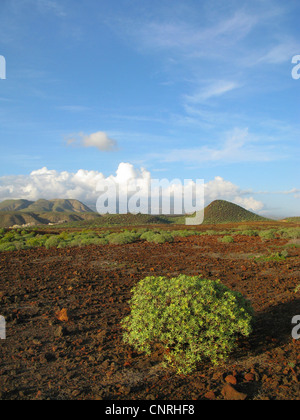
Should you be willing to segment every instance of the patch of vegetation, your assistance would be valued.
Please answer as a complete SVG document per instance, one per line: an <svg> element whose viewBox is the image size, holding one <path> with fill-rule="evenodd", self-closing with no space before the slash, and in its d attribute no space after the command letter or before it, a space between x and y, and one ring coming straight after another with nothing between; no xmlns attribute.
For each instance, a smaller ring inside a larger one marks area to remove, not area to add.
<svg viewBox="0 0 300 420"><path fill-rule="evenodd" d="M217 235L218 233L217 231L213 230L207 230L203 232L202 231L201 235L206 236L206 235L208 236Z"/></svg>
<svg viewBox="0 0 300 420"><path fill-rule="evenodd" d="M271 240L276 238L276 229L270 229L268 230L264 230L260 232L259 233L259 237L264 241Z"/></svg>
<svg viewBox="0 0 300 420"><path fill-rule="evenodd" d="M219 238L219 242L227 244L230 243L234 243L234 238L231 236L225 236L221 238Z"/></svg>
<svg viewBox="0 0 300 420"><path fill-rule="evenodd" d="M300 284L297 286L296 287L294 291L294 293L299 293L300 291Z"/></svg>
<svg viewBox="0 0 300 420"><path fill-rule="evenodd" d="M139 241L140 235L138 234L133 232L125 231L127 232L120 233L116 233L110 234L107 238L110 244L120 245L129 244L137 241L138 239Z"/></svg>
<svg viewBox="0 0 300 420"><path fill-rule="evenodd" d="M290 217L283 220L283 221L287 222L296 223L300 223L300 217Z"/></svg>
<svg viewBox="0 0 300 420"><path fill-rule="evenodd" d="M195 236L199 234L199 232L191 230L175 230L171 232L170 232L173 237L183 237Z"/></svg>
<svg viewBox="0 0 300 420"><path fill-rule="evenodd" d="M287 250L284 250L280 252L271 253L270 255L264 256L254 257L254 260L257 262L266 262L273 261L278 262L285 261L289 256L289 254Z"/></svg>
<svg viewBox="0 0 300 420"><path fill-rule="evenodd" d="M137 350L150 354L154 344L160 344L165 348L165 364L174 367L179 374L188 374L196 368L197 362L209 360L216 365L225 359L235 347L237 334L247 336L251 333L251 324L253 313L250 303L239 293L232 291L218 281L207 280L199 276L193 277L182 275L176 278L169 279L164 277L148 277L138 283L132 290L133 296L130 302L131 314L122 321L125 343L131 345Z"/></svg>
<svg viewBox="0 0 300 420"><path fill-rule="evenodd" d="M255 237L259 235L259 231L252 229L246 229L244 230L242 229L237 231L236 230L235 235L240 235L244 236Z"/></svg>
<svg viewBox="0 0 300 420"><path fill-rule="evenodd" d="M300 228L285 228L279 230L278 233L282 238L295 239L299 239L300 237Z"/></svg>
<svg viewBox="0 0 300 420"><path fill-rule="evenodd" d="M159 232L155 231L148 231L141 235L141 239L145 240L148 242L152 242L158 244L162 244L168 242L172 242L175 240L174 239L173 235L167 232L162 232L164 231Z"/></svg>

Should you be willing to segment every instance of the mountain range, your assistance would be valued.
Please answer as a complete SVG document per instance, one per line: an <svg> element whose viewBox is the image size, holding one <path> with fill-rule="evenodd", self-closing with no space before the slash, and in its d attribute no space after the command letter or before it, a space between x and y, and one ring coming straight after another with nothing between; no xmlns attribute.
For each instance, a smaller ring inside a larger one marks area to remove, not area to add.
<svg viewBox="0 0 300 420"><path fill-rule="evenodd" d="M22 199L17 200L6 200L0 203L0 211L11 212L11 211L34 212L61 212L88 213L92 213L92 210L78 200L68 199L58 199L48 200L42 199L35 201L30 201Z"/></svg>
<svg viewBox="0 0 300 420"><path fill-rule="evenodd" d="M42 199L35 201L20 199L18 200L6 200L0 203L0 228L6 227L30 225L42 225L70 223L87 226L91 225L95 226L118 225L122 226L131 225L164 224L168 223L179 224L185 224L184 216L171 216L163 215L159 216L145 215L134 215L130 214L126 215L100 215L92 210L84 204L77 200L69 199L58 199L48 200ZM223 200L215 200L206 207L204 211L204 224L236 223L247 222L262 222L270 220L245 209L239 205ZM294 220L286 219L284 221L299 222L299 218L291 218Z"/></svg>

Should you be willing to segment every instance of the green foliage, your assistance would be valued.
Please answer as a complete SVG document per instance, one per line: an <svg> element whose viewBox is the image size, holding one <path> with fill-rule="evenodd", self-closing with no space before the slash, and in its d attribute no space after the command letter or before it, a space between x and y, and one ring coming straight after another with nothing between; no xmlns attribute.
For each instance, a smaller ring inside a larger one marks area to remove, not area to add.
<svg viewBox="0 0 300 420"><path fill-rule="evenodd" d="M251 212L233 203L228 202L224 200L216 200L206 207L204 211L204 223L208 224L231 223L243 223L261 221L265 221L268 220Z"/></svg>
<svg viewBox="0 0 300 420"><path fill-rule="evenodd" d="M168 242L172 242L175 240L174 239L173 235L167 232L162 232L164 231L159 232L155 231L148 231L150 232L145 232L141 237L141 239L158 244L162 244Z"/></svg>
<svg viewBox="0 0 300 420"><path fill-rule="evenodd" d="M231 236L225 236L221 238L219 238L219 242L227 244L230 243L234 243L234 238Z"/></svg>
<svg viewBox="0 0 300 420"><path fill-rule="evenodd" d="M6 242L8 243L1 243L0 246L0 252L15 251L16 249L16 247L14 243Z"/></svg>
<svg viewBox="0 0 300 420"><path fill-rule="evenodd" d="M242 231L238 233L245 236L255 237L259 235L257 234L259 234L257 230L247 229L246 230L242 230Z"/></svg>
<svg viewBox="0 0 300 420"><path fill-rule="evenodd" d="M173 237L186 237L198 235L198 233L197 231L189 230L185 229L187 230L177 230L170 232Z"/></svg>
<svg viewBox="0 0 300 420"><path fill-rule="evenodd" d="M60 240L58 236L54 235L53 235L49 237L45 243L45 244L46 249L55 248L53 247L57 248L60 243Z"/></svg>
<svg viewBox="0 0 300 420"><path fill-rule="evenodd" d="M294 291L294 293L299 293L300 291L300 284L298 285L297 285Z"/></svg>
<svg viewBox="0 0 300 420"><path fill-rule="evenodd" d="M206 231L201 234L203 235L207 235L209 236L213 235L217 235L218 233L217 231L213 230L206 230Z"/></svg>
<svg viewBox="0 0 300 420"><path fill-rule="evenodd" d="M240 334L247 336L251 333L251 323L253 311L248 301L239 293L232 291L218 281L207 280L200 277L191 277L183 275L170 279L163 277L148 277L138 283L132 290L133 296L130 302L131 314L122 321L125 343L133 346L136 350L150 354L154 344L158 343L165 348L165 362L176 369L178 373L187 374L194 370L197 362L208 360L215 364L225 359L234 348L236 344L236 337Z"/></svg>
<svg viewBox="0 0 300 420"><path fill-rule="evenodd" d="M1 240L2 245L4 243L6 243L13 242L15 238L15 232L11 231L12 232L7 232L3 237Z"/></svg>
<svg viewBox="0 0 300 420"><path fill-rule="evenodd" d="M44 246L46 242L49 237L49 235L38 235L34 237L32 237L27 239L26 242L27 247L31 248L36 247L40 247Z"/></svg>
<svg viewBox="0 0 300 420"><path fill-rule="evenodd" d="M295 239L299 239L300 237L300 228L286 228L279 230L279 234L282 238Z"/></svg>
<svg viewBox="0 0 300 420"><path fill-rule="evenodd" d="M259 236L263 241L275 239L276 237L275 232L277 231L274 229L270 229L268 230L264 230L260 232L259 231Z"/></svg>
<svg viewBox="0 0 300 420"><path fill-rule="evenodd" d="M140 236L139 234L126 231L122 233L116 233L110 234L107 238L110 244L120 245L133 243L134 242L138 240Z"/></svg>
<svg viewBox="0 0 300 420"><path fill-rule="evenodd" d="M255 257L255 261L258 262L267 262L271 261L278 262L285 261L289 254L287 250L283 250L282 252L271 253L270 255L264 256Z"/></svg>

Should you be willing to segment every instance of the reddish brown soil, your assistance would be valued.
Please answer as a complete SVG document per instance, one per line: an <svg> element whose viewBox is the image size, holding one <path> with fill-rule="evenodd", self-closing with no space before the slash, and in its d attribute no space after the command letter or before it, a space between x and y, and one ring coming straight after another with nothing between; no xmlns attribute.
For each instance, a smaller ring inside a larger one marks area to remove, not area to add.
<svg viewBox="0 0 300 420"><path fill-rule="evenodd" d="M261 241L258 237L236 237L234 244L220 244L215 236L177 238L173 244L158 245L141 242L123 246L106 246L52 250L39 249L0 254L0 314L7 319L7 340L0 341L0 399L118 399L139 400L146 399L179 400L224 398L222 392L227 375L235 376L235 389L247 395L249 399L300 399L300 341L293 340L291 336L293 316L300 315L300 294L295 293L295 289L300 283L299 248L290 249L288 258L281 262L255 262L250 256L267 254L269 249L277 252L286 244L286 240ZM183 273L189 275L201 274L208 278L219 279L230 288L241 292L251 301L256 313L256 320L251 338L241 340L237 350L224 365L215 367L207 363L200 365L195 373L185 377L161 367L162 356L159 349L150 357L137 353L122 343L122 331L119 323L129 311L128 303L131 288L138 281L148 275L174 276ZM59 321L56 316L57 312L64 308L68 310L69 321Z"/></svg>

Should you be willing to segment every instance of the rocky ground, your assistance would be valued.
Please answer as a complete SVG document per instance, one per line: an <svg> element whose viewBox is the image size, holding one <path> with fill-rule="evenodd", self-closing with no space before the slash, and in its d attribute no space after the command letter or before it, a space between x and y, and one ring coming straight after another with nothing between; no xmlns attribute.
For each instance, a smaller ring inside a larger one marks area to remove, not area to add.
<svg viewBox="0 0 300 420"><path fill-rule="evenodd" d="M295 289L300 283L300 248L289 248L289 257L282 261L256 261L251 257L267 254L284 246L289 241L280 239L264 242L258 237L237 236L232 244L220 244L216 236L197 236L186 238L176 238L175 242L159 245L143 242L126 245L112 245L65 249L38 249L0 253L0 312L7 320L7 340L0 340L0 399L98 399L120 400L265 399L300 399L300 341L291 339L292 318L300 313L300 293L295 293ZM241 340L237 350L224 365L214 367L208 363L202 364L192 375L180 376L161 367L162 357L160 348L150 357L135 352L123 343L120 322L129 312L130 290L135 283L148 275L176 276L180 274L195 275L201 274L208 278L219 279L230 288L241 292L251 301L256 313L254 332L248 339Z"/></svg>

